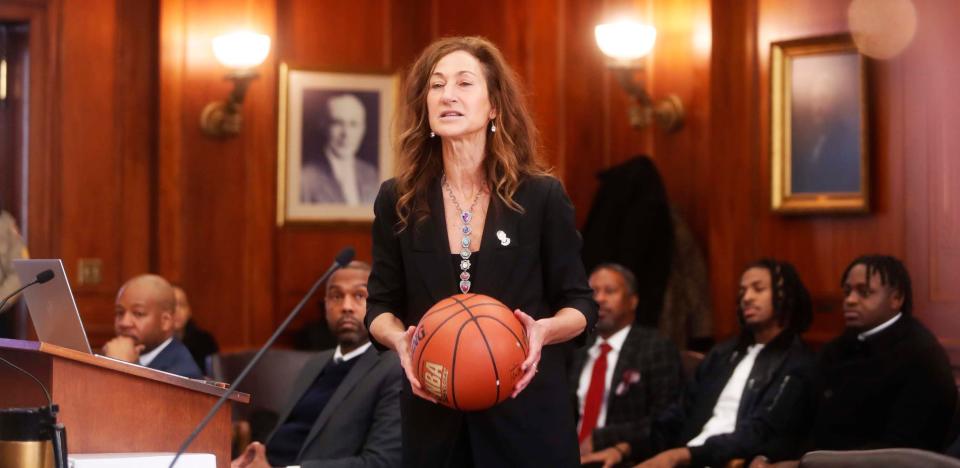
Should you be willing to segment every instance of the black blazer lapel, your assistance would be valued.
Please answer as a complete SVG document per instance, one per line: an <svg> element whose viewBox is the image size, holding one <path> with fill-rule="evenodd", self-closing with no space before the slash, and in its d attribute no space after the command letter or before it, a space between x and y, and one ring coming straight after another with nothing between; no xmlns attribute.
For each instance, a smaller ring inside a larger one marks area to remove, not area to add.
<svg viewBox="0 0 960 468"><path fill-rule="evenodd" d="M518 256L517 249L521 242L521 237L518 231L521 214L507 207L496 194L492 194L488 212L481 241L480 252L482 258L478 263L470 292L486 294L504 301L504 281L514 269ZM517 305L506 304L511 308Z"/></svg>
<svg viewBox="0 0 960 468"><path fill-rule="evenodd" d="M316 379L322 370L333 357L334 351L329 350L321 353L314 359L308 362L298 377L292 388L290 397L284 409L279 416L276 426L266 440L268 444L276 431L286 420L300 399L310 386Z"/></svg>
<svg viewBox="0 0 960 468"><path fill-rule="evenodd" d="M353 389L378 361L379 357L379 352L372 346L358 358L359 360L349 372L330 398L304 441L297 459L302 459L304 449L309 446L330 419L332 415L341 405ZM345 408L348 412L353 408Z"/></svg>
<svg viewBox="0 0 960 468"><path fill-rule="evenodd" d="M640 372L639 363L633 359L639 354L640 342L640 335L637 330L635 323L631 327L618 354L617 362L614 368L614 372L611 379L607 402L608 414L610 414L610 409L616 399L622 395L617 395L618 388L623 381L624 374L627 369L632 369ZM640 375L641 382L646 376ZM627 385L633 385L628 382Z"/></svg>
<svg viewBox="0 0 960 468"><path fill-rule="evenodd" d="M457 283L450 255L446 229L446 224L442 196L438 180L430 188L428 196L431 212L430 216L421 222L415 224L412 230L413 242L413 256L426 290L430 293L434 303L438 302L457 291Z"/></svg>

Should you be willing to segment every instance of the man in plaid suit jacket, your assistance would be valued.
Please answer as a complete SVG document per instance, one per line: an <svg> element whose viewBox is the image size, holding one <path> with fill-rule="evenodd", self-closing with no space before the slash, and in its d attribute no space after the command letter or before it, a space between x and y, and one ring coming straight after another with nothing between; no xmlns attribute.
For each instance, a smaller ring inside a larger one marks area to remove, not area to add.
<svg viewBox="0 0 960 468"><path fill-rule="evenodd" d="M598 335L594 342L576 352L571 363L570 376L572 387L576 392L581 457L613 446L621 451L625 460L648 454L630 454L630 445L621 442L646 438L652 418L659 412L677 401L682 392L683 374L679 353L674 344L654 331L634 324L636 306L638 302L636 279L632 272L619 264L607 263L598 266L591 274L589 282L599 307L599 318L596 328ZM601 354L606 363L601 363Z"/></svg>

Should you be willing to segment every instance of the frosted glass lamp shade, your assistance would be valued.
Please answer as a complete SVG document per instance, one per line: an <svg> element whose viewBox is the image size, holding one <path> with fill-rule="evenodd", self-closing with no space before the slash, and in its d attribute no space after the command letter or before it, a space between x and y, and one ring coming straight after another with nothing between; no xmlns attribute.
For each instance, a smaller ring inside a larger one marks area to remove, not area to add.
<svg viewBox="0 0 960 468"><path fill-rule="evenodd" d="M271 40L269 36L249 31L239 31L219 36L213 39L213 51L217 60L226 67L234 69L247 69L256 67L264 61L269 53Z"/></svg>

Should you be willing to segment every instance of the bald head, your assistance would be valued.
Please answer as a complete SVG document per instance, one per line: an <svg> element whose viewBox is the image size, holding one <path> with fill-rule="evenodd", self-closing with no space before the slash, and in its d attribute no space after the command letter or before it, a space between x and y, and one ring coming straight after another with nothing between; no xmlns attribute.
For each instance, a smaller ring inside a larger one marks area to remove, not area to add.
<svg viewBox="0 0 960 468"><path fill-rule="evenodd" d="M115 330L118 336L128 336L145 347L144 352L149 352L172 336L174 331L173 316L175 305L174 291L170 283L160 276L151 274L137 276L129 280L120 288L115 301Z"/></svg>
<svg viewBox="0 0 960 468"><path fill-rule="evenodd" d="M360 147L365 131L365 109L360 99L352 94L344 94L330 98L327 103L328 109L328 119L325 123L328 156L352 159Z"/></svg>

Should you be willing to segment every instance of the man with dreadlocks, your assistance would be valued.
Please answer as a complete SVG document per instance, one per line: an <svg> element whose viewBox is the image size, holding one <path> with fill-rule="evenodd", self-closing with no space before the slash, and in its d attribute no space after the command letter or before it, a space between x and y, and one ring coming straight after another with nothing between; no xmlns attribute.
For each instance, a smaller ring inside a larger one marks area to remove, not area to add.
<svg viewBox="0 0 960 468"><path fill-rule="evenodd" d="M912 315L912 291L910 277L904 265L893 256L867 255L855 259L846 269L842 278L844 319L847 327L842 335L825 346L819 361L824 383L819 395L820 404L813 434L816 449L837 450L907 447L941 451L958 396L947 356L935 336Z"/></svg>
<svg viewBox="0 0 960 468"><path fill-rule="evenodd" d="M810 297L793 266L789 263L770 259L763 259L750 265L741 276L737 313L742 330L739 336L715 347L698 367L694 381L687 386L683 401L658 417L646 442L657 455L638 466L644 467L705 466L722 466L732 459L748 459L762 453L778 457L798 456L794 451L809 430L809 419L815 400L813 355L800 339L800 334L809 327L812 317ZM631 446L635 451L645 448Z"/></svg>

